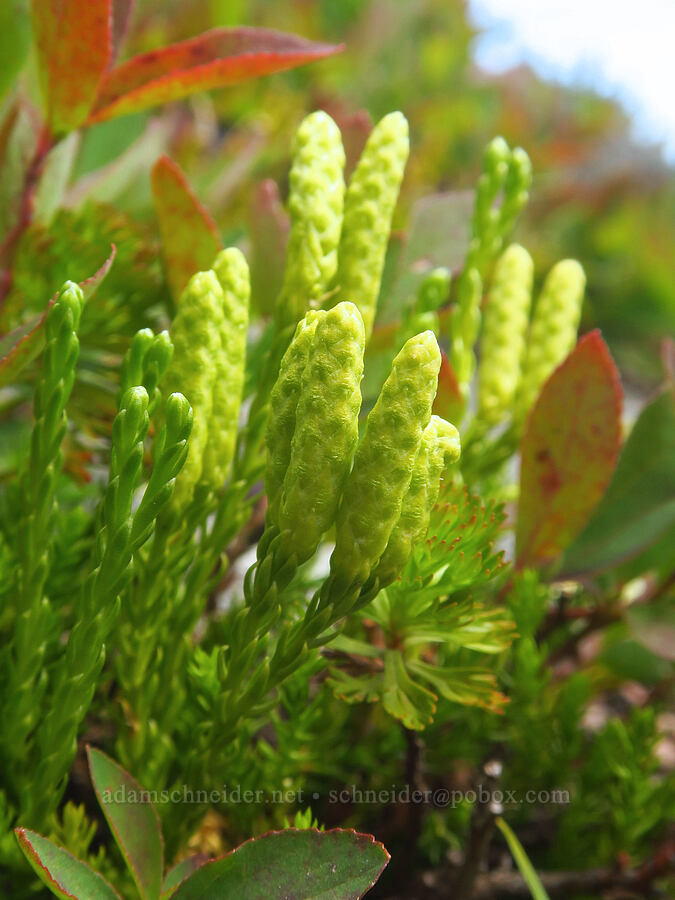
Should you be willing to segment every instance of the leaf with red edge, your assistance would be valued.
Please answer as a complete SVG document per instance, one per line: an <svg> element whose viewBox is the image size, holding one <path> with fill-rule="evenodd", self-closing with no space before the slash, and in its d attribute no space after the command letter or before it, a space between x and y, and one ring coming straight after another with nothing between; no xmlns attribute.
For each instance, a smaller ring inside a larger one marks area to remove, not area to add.
<svg viewBox="0 0 675 900"><path fill-rule="evenodd" d="M614 471L621 443L622 390L618 372L606 345L597 330L584 336L564 362L556 369L544 386L527 422L521 445L520 498L516 539L517 562L521 566L551 562L569 545L583 527L605 491Z"/></svg>
<svg viewBox="0 0 675 900"><path fill-rule="evenodd" d="M193 273L210 268L222 245L217 226L206 208L196 195L183 172L175 162L163 155L157 161L152 170L151 179L153 196L158 218L167 277L173 296L177 301Z"/></svg>
<svg viewBox="0 0 675 900"><path fill-rule="evenodd" d="M22 369L40 353L44 345L44 325L49 308L53 305L58 295L58 291L50 300L45 310L2 338L0 342L0 387L4 387L13 381ZM116 246L111 244L111 253L104 263L95 274L80 283L85 301L91 298L109 271L116 255Z"/></svg>
<svg viewBox="0 0 675 900"><path fill-rule="evenodd" d="M162 889L163 871L163 843L158 815L146 792L130 774L105 754L95 748L87 747L87 754L92 782L100 805L114 837L131 872L143 900L158 900Z"/></svg>
<svg viewBox="0 0 675 900"><path fill-rule="evenodd" d="M306 900L356 900L364 895L377 880L390 858L384 846L369 835L357 833L351 830L335 829L329 831L286 829L249 840L225 856L204 865L182 882L173 896L173 900L201 900L206 897L231 897L240 900L258 900L262 897L277 900L287 897L301 897Z"/></svg>
<svg viewBox="0 0 675 900"><path fill-rule="evenodd" d="M295 35L264 29L242 27L213 29L194 38L136 56L109 71L103 80L89 122L98 122L180 99L194 92L215 89L315 61L338 52L343 47L313 42Z"/></svg>
<svg viewBox="0 0 675 900"><path fill-rule="evenodd" d="M112 48L111 31L111 0L32 0L31 8L32 24L38 58L41 82L49 125L53 133L59 135L78 128L86 119L94 104L102 77L110 61Z"/></svg>
<svg viewBox="0 0 675 900"><path fill-rule="evenodd" d="M119 896L110 884L90 867L44 837L25 828L16 828L15 833L20 847L38 877L56 896L65 900L120 900Z"/></svg>

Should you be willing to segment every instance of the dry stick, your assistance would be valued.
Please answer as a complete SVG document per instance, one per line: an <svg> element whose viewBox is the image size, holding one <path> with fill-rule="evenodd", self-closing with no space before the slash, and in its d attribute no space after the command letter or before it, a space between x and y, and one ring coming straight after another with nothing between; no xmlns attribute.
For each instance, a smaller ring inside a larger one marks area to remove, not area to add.
<svg viewBox="0 0 675 900"><path fill-rule="evenodd" d="M654 882L675 872L675 842L671 840L662 844L652 858L636 869L621 870L617 868L600 867L582 871L564 871L538 872L540 880L551 899L560 898L564 900L578 894L597 896L603 891L612 891L611 896L617 900L630 900L647 897L667 897L665 893L656 891ZM531 892L518 871L498 869L490 872L477 875L470 900L507 900L511 898L531 898ZM444 868L425 872L411 892L388 896L387 900L408 900L412 895L417 900L459 900L451 869Z"/></svg>
<svg viewBox="0 0 675 900"><path fill-rule="evenodd" d="M410 788L411 792L421 789L422 776L421 771L423 759L424 744L418 732L404 727L403 730L406 742L405 779ZM423 804L412 803L407 806L407 838L404 852L405 856L400 865L401 873L408 872L412 874L415 870L414 861L418 843L422 829L424 810Z"/></svg>
<svg viewBox="0 0 675 900"><path fill-rule="evenodd" d="M464 860L453 886L452 900L471 900L474 896L474 886L481 867L485 859L494 827L494 818L502 812L500 805L492 801L491 797L502 771L502 763L497 760L490 760L484 765L483 770L488 779L489 789L489 799L485 800L480 799L481 792L477 792L479 796L472 812L469 834Z"/></svg>
<svg viewBox="0 0 675 900"><path fill-rule="evenodd" d="M540 872L539 877L550 898L566 898L578 894L596 894L601 891L612 890L615 898L647 897L654 880L675 872L675 841L662 847L653 859L636 869L621 871L607 867L578 871ZM518 872L510 871L495 871L477 877L472 900L495 900L499 898L526 898L531 896L529 889Z"/></svg>

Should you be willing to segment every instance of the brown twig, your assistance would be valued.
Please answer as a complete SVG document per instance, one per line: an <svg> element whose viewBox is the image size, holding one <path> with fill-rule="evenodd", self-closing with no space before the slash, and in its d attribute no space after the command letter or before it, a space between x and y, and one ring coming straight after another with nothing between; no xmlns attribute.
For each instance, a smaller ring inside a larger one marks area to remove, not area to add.
<svg viewBox="0 0 675 900"><path fill-rule="evenodd" d="M487 793L487 799L482 800L480 795L473 809L467 845L463 863L454 882L452 894L453 900L470 900L474 895L474 886L486 857L494 827L495 818L501 811L492 800L492 795L502 771L501 762L492 759L484 765L484 772L488 779L490 789Z"/></svg>
<svg viewBox="0 0 675 900"><path fill-rule="evenodd" d="M634 869L622 869L618 867L601 867L580 871L572 870L544 872L537 873L551 900L581 895L598 897L605 896L614 900L636 900L640 898L668 896L655 887L655 881L675 873L675 841L669 840L659 847L653 857L642 865ZM530 891L519 872L511 869L497 869L490 872L477 874L473 884L470 900L506 900L532 897ZM442 869L424 872L412 893L389 895L387 900L407 900L411 896L418 900L459 900L452 870Z"/></svg>

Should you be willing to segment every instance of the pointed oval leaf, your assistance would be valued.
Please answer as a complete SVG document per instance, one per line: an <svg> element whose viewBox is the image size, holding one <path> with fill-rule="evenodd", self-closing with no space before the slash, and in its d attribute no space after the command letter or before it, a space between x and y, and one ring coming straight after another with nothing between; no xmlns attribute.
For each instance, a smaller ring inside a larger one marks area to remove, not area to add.
<svg viewBox="0 0 675 900"><path fill-rule="evenodd" d="M175 300L179 298L188 281L196 272L209 269L222 246L217 226L206 208L196 195L183 172L175 162L163 154L153 167L151 177L153 196L158 218L168 282Z"/></svg>
<svg viewBox="0 0 675 900"><path fill-rule="evenodd" d="M99 750L88 746L87 753L92 781L101 807L115 839L131 871L143 900L157 900L161 894L163 873L163 845L158 815L146 792L128 772Z"/></svg>
<svg viewBox="0 0 675 900"><path fill-rule="evenodd" d="M645 407L632 429L622 450L612 482L588 524L566 552L563 563L563 572L569 576L602 570L636 556L675 529L675 394L667 389Z"/></svg>
<svg viewBox="0 0 675 900"><path fill-rule="evenodd" d="M200 868L183 882L173 896L173 900L201 900L206 897L235 897L239 900L282 900L287 897L301 897L306 900L353 900L362 897L377 880L390 859L386 849L370 835L360 834L350 830L336 829L328 831L289 829L270 833L246 842L227 855Z"/></svg>
<svg viewBox="0 0 675 900"><path fill-rule="evenodd" d="M529 417L521 445L520 498L516 539L517 560L520 566L551 562L569 545L586 523L590 514L601 498L612 476L620 447L622 394L618 371L598 330L583 336L569 356L554 372L546 383Z"/></svg>
<svg viewBox="0 0 675 900"><path fill-rule="evenodd" d="M16 828L15 833L20 847L36 874L55 896L67 900L120 900L119 896L108 882L86 864L42 836L25 828Z"/></svg>
<svg viewBox="0 0 675 900"><path fill-rule="evenodd" d="M32 0L32 23L38 58L41 82L49 125L54 134L59 135L78 128L86 119L94 103L103 74L111 59L111 0L36 0Z"/></svg>
<svg viewBox="0 0 675 900"><path fill-rule="evenodd" d="M34 317L5 336L0 341L0 388L12 382L23 368L39 354L44 344L44 327L48 309L55 303L58 292L50 300L44 312ZM109 271L116 254L116 248L113 243L110 255L94 275L80 283L85 300L89 300Z"/></svg>
<svg viewBox="0 0 675 900"><path fill-rule="evenodd" d="M96 122L138 111L185 97L192 93L231 85L244 80L288 69L323 58L339 51L342 47L312 42L297 36L265 29L241 27L213 29L197 37L137 56L111 70L105 77L89 121Z"/></svg>

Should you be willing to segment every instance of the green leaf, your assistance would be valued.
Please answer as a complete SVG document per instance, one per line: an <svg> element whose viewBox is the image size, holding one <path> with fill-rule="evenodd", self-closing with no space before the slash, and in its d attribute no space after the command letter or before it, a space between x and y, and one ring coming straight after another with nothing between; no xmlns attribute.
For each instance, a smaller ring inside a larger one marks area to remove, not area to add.
<svg viewBox="0 0 675 900"><path fill-rule="evenodd" d="M65 900L120 900L119 896L106 880L87 865L39 834L23 828L16 828L15 833L20 847L33 869L41 880L56 896Z"/></svg>
<svg viewBox="0 0 675 900"><path fill-rule="evenodd" d="M620 447L622 390L615 365L598 331L593 331L582 338L572 352L545 384L529 417L521 445L520 497L516 538L516 556L520 567L551 562L569 545L586 523L590 514L601 498L612 476Z"/></svg>
<svg viewBox="0 0 675 900"><path fill-rule="evenodd" d="M494 819L497 826L502 833L508 845L514 860L521 874L527 885L534 900L549 900L548 895L543 886L536 872L528 858L521 844L513 831L501 817Z"/></svg>
<svg viewBox="0 0 675 900"><path fill-rule="evenodd" d="M41 84L49 123L54 134L61 135L78 128L87 117L94 103L102 76L111 58L111 0L88 0L84 3L79 0L31 0L32 21L39 66Z"/></svg>
<svg viewBox="0 0 675 900"><path fill-rule="evenodd" d="M675 398L672 391L665 391L645 407L633 428L621 453L614 476L606 493L588 524L565 554L562 569L565 575L593 572L610 567L641 552L672 531L675 525Z"/></svg>
<svg viewBox="0 0 675 900"><path fill-rule="evenodd" d="M629 608L626 614L626 620L630 630L637 641L653 653L662 658L675 662L675 605L670 597L666 596L650 600L647 604L635 605Z"/></svg>
<svg viewBox="0 0 675 900"><path fill-rule="evenodd" d="M80 145L80 133L72 133L59 143L49 154L40 178L35 197L33 217L32 221L44 225L48 225L62 203Z"/></svg>
<svg viewBox="0 0 675 900"><path fill-rule="evenodd" d="M303 900L357 900L376 882L389 859L386 849L371 836L341 829L320 832L314 829L303 830L287 829L247 841L229 854L200 868L183 882L173 896L173 900L200 900L219 897L241 900L282 900L289 897L297 897Z"/></svg>
<svg viewBox="0 0 675 900"><path fill-rule="evenodd" d="M485 667L475 666L437 666L418 660L410 660L407 664L408 670L427 681L438 694L451 702L485 708L493 712L502 712L507 699L497 688L495 675Z"/></svg>
<svg viewBox="0 0 675 900"><path fill-rule="evenodd" d="M208 856L204 854L200 854L183 860L177 864L166 874L162 888L161 900L172 896L179 884L195 871L206 863L210 861Z"/></svg>
<svg viewBox="0 0 675 900"><path fill-rule="evenodd" d="M611 628L605 638L605 646L597 658L598 662L605 666L622 679L638 682L648 686L654 686L666 679L672 674L672 665L642 644L629 636L629 629L621 623ZM664 636L668 637L668 629L664 628Z"/></svg>
<svg viewBox="0 0 675 900"><path fill-rule="evenodd" d="M31 30L28 0L6 0L0 6L0 100L14 81L15 77L21 68L26 57L30 46Z"/></svg>
<svg viewBox="0 0 675 900"><path fill-rule="evenodd" d="M44 345L44 327L48 311L57 298L58 292L49 302L44 312L36 316L7 335L0 342L0 387L10 384L27 364L39 354ZM83 291L85 300L89 300L109 271L116 256L116 247L112 244L110 255L95 274L79 283Z"/></svg>
<svg viewBox="0 0 675 900"><path fill-rule="evenodd" d="M152 191L158 217L168 281L174 298L176 302L193 274L210 269L222 245L217 226L206 208L197 197L184 174L177 164L166 156L161 156L152 169Z"/></svg>
<svg viewBox="0 0 675 900"><path fill-rule="evenodd" d="M470 216L473 203L473 191L453 191L445 193L433 194L418 201L412 209L410 228L403 251L398 261L397 268L399 276L388 296L381 295L382 308L378 317L383 322L398 318L407 301L416 294L419 285L428 271L441 266L453 271L461 267L464 261L470 238L469 228Z"/></svg>
<svg viewBox="0 0 675 900"><path fill-rule="evenodd" d="M385 662L383 696L383 704L388 713L401 721L407 729L422 730L433 721L436 708L437 696L427 689L410 678L400 651L393 650L385 653Z"/></svg>
<svg viewBox="0 0 675 900"><path fill-rule="evenodd" d="M158 900L162 888L163 870L163 846L159 818L145 791L124 769L100 751L88 747L87 752L91 776L98 800L115 839L132 873L143 900Z"/></svg>

